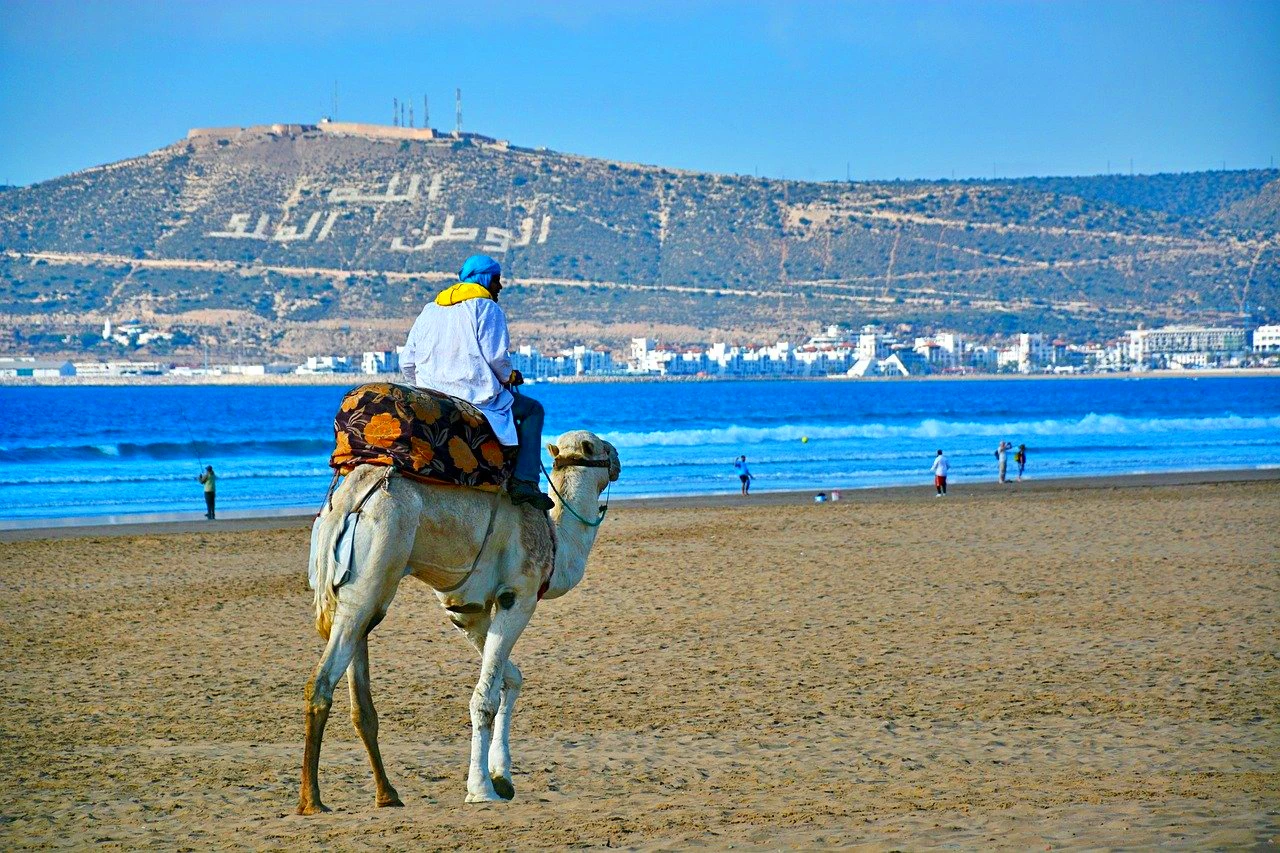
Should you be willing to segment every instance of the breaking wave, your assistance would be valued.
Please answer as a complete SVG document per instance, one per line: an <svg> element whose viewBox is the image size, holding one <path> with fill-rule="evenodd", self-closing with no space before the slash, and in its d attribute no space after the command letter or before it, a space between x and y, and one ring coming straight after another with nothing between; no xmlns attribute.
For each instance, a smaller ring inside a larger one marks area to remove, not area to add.
<svg viewBox="0 0 1280 853"><path fill-rule="evenodd" d="M1280 430L1280 416L1250 417L1231 415L1197 418L1137 418L1118 415L1092 413L1081 418L982 422L948 421L928 419L913 423L896 424L876 423L840 425L783 425L772 427L731 426L714 428L643 432L608 432L603 436L618 447L726 445L732 446L796 441L804 437L813 439L927 439L951 437L1064 435L1085 436L1134 435L1192 432L1228 431L1232 432Z"/></svg>
<svg viewBox="0 0 1280 853"><path fill-rule="evenodd" d="M283 457L317 457L327 459L333 447L333 440L303 439L286 439L267 441L245 441L226 443L198 442L171 442L59 445L39 445L12 447L0 447L0 463L23 464L29 463L82 461L97 462L120 460L193 460L198 456L214 462L219 459L268 456Z"/></svg>

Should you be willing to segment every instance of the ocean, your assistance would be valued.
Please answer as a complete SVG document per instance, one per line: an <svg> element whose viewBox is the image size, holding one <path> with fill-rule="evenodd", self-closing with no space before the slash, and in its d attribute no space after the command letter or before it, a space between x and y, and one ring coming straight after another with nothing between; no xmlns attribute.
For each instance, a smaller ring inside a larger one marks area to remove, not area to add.
<svg viewBox="0 0 1280 853"><path fill-rule="evenodd" d="M1280 376L923 381L739 381L537 384L525 389L546 406L546 441L569 429L587 428L616 444L624 469L611 494L618 497L731 493L739 488L732 460L746 453L758 491L839 489L930 483L928 469L938 448L950 457L952 488L996 478L994 450L1001 439L1028 446L1028 478L1280 467ZM219 512L318 507L329 482L332 416L346 388L339 386L0 387L0 520L14 520L205 511L197 475L207 463L217 471Z"/></svg>

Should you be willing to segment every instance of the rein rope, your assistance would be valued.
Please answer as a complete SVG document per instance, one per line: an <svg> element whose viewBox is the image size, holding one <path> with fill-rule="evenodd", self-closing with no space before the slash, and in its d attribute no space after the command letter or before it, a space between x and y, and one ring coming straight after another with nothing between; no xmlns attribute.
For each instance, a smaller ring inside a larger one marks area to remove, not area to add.
<svg viewBox="0 0 1280 853"><path fill-rule="evenodd" d="M560 505L575 518L588 527L598 527L603 521L607 513L611 488L611 481L605 492L605 504L599 507L599 515L594 521L590 521L577 512L555 485L550 473L540 461L540 467L542 472L546 477L551 489L560 500ZM571 467L593 467L606 468L610 465L608 459L601 460L591 459L584 457L566 457L556 456L553 462L553 471Z"/></svg>

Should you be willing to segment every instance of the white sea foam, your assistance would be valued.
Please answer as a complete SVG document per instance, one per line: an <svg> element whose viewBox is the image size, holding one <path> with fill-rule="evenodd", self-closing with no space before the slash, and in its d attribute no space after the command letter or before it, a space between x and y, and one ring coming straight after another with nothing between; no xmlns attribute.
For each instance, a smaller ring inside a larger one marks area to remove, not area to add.
<svg viewBox="0 0 1280 853"><path fill-rule="evenodd" d="M949 437L1066 435L1079 436L1133 435L1188 432L1231 431L1267 431L1280 429L1280 416L1254 417L1231 415L1200 418L1136 418L1117 415L1092 413L1080 418L985 422L945 421L933 419L901 424L876 423L840 425L790 424L773 427L734 426L663 431L606 433L604 437L618 447L682 446L717 445L736 446L796 441L804 437L815 439L928 439Z"/></svg>

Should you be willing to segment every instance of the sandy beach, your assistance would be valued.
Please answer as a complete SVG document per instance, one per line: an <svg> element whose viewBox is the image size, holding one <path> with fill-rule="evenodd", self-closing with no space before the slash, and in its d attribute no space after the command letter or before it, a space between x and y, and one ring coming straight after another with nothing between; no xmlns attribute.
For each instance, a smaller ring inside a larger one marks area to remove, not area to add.
<svg viewBox="0 0 1280 853"><path fill-rule="evenodd" d="M375 810L369 769L339 688L320 766L328 816L296 817L304 684L320 653L306 581L309 518L0 533L0 567L6 588L0 716L0 847L419 849L573 847L901 848L1250 847L1280 840L1280 475L1258 471L1249 477L1136 479L960 488L943 500L927 488L846 493L841 503L814 505L807 494L614 503L581 587L541 607L514 653L526 677L513 731L516 801L481 807L463 805L474 655L421 584L408 579L370 645L383 753L406 808Z"/></svg>

